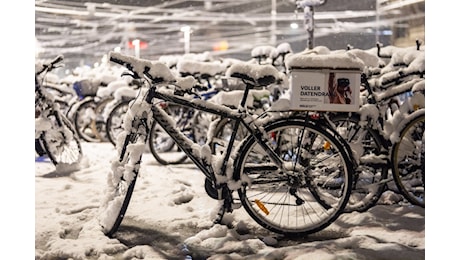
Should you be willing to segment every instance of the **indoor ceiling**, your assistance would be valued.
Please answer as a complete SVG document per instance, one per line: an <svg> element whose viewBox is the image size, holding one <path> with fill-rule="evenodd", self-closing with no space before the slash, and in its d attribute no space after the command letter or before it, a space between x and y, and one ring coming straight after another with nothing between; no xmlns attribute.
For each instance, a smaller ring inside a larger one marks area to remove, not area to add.
<svg viewBox="0 0 460 260"><path fill-rule="evenodd" d="M303 24L303 11L297 8L294 0L175 0L171 1L149 0L94 0L90 1L78 0L35 0L35 30L37 58L50 58L62 53L68 62L92 62L98 60L105 54L118 47L123 51L135 54L133 40L140 40L138 55L144 58L155 58L163 55L182 54L188 51L195 53L209 51L214 55L249 55L252 48L261 45L276 45L282 42L288 42L305 48L308 35ZM375 40L376 28L385 28L391 26L395 18L402 19L423 15L418 10L409 15L400 14L396 5L377 16L376 7L376 0L329 0L322 6L314 7L315 30L314 35L316 39L340 33L356 33L369 35ZM402 6L423 0L395 1ZM187 46L186 28L190 28L190 40ZM299 28L291 28L291 23L297 23ZM377 0L385 3L391 0Z"/></svg>

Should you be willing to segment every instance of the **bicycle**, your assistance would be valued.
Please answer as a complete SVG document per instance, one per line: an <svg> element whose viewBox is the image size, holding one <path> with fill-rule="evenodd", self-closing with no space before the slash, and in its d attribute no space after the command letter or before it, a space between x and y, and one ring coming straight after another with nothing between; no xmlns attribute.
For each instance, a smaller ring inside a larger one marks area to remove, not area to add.
<svg viewBox="0 0 460 260"><path fill-rule="evenodd" d="M119 76L114 76L117 71L113 71L110 67L104 66L95 68L84 76L83 79L74 82L73 86L79 97L79 101L73 106L69 117L73 121L80 138L88 142L103 142L107 141L107 137L105 135L105 120L102 116L103 109L112 99L109 92L113 91L113 86L108 86L113 82L117 81Z"/></svg>
<svg viewBox="0 0 460 260"><path fill-rule="evenodd" d="M382 194L387 188L387 183L392 180L388 177L388 170L392 169L392 177L399 191L405 199L414 205L424 207L424 93L424 67L420 66L414 58L405 58L415 64L408 64L398 60L403 58L396 55L387 66L380 69L371 69L362 74L361 81L364 91L362 96L366 101L358 113L345 114L341 113L330 116L331 121L337 125L339 131L352 146L360 147L360 154L356 155L359 159L358 176L355 185L354 191L350 197L350 204L345 211L350 212L355 210L362 212L367 210L376 204ZM418 133L416 141L411 142L412 151L407 151L410 139L407 134ZM397 101L397 97L409 93L413 96L408 98L401 104ZM409 160L414 165L408 166L409 156L416 157ZM416 125L418 131L408 130ZM408 52L407 56L418 56ZM422 91L416 89L423 84ZM409 177L416 177L416 180L409 180ZM421 54L419 59L425 58ZM405 151L400 150L406 147Z"/></svg>
<svg viewBox="0 0 460 260"><path fill-rule="evenodd" d="M310 117L279 113L267 113L253 117L244 110L249 90L275 83L279 72L272 66L253 64L234 64L227 71L229 76L241 79L247 85L238 109L234 110L221 105L177 95L172 91L161 86L175 86L176 91L192 91L195 81L193 77L175 78L162 62L144 60L118 53L110 52L110 61L127 67L136 79L143 78L147 85L133 102L125 117L125 128L120 137L121 146L117 147L117 160L113 161L112 170L108 177L109 186L101 205L98 219L104 233L110 237L114 235L122 221L128 206L140 169L142 156L153 121L159 124L206 177L205 190L210 197L219 200L221 207L213 223L220 223L225 213L232 212L235 204L233 193L237 192L241 204L254 221L268 230L288 236L301 236L319 231L327 227L338 218L347 203L351 190L353 163L348 145L334 129L325 124L322 118L314 119ZM237 121L234 131L241 125L248 131L248 135L236 145L233 133L224 154L215 156L211 154L209 145L201 146L191 140L174 126L174 122L167 113L156 105L154 98Z"/></svg>
<svg viewBox="0 0 460 260"><path fill-rule="evenodd" d="M62 165L71 165L79 162L83 156L83 152L81 147L80 142L75 130L70 122L63 113L59 105L55 100L53 95L44 88L42 80L44 80L46 73L60 66L64 56L58 56L49 63L37 63L35 74L35 148L37 153L41 156L46 154L55 166Z"/></svg>

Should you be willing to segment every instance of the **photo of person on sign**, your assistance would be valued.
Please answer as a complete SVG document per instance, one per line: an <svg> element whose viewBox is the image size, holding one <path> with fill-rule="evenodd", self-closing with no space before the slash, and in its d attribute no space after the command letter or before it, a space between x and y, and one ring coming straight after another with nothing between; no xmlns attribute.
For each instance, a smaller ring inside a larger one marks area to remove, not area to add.
<svg viewBox="0 0 460 260"><path fill-rule="evenodd" d="M335 73L330 73L329 78L329 100L331 104L348 104L352 103L350 98L352 93L350 85L350 80L347 78L338 78L336 83L335 80Z"/></svg>

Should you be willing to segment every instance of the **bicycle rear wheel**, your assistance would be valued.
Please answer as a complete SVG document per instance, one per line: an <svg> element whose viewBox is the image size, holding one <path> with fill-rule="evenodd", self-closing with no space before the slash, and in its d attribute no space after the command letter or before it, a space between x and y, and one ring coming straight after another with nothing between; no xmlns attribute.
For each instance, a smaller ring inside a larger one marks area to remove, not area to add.
<svg viewBox="0 0 460 260"><path fill-rule="evenodd" d="M116 143L117 137L123 130L123 122L124 116L127 112L129 108L129 106L130 100L124 100L126 101L122 101L115 106L109 114L105 123L106 123L106 135L108 140L116 147Z"/></svg>
<svg viewBox="0 0 460 260"><path fill-rule="evenodd" d="M417 205L424 208L425 206L425 115L423 111L413 118L402 130L400 136L400 141L394 144L392 148L392 164L393 178L399 190L408 201L414 205Z"/></svg>
<svg viewBox="0 0 460 260"><path fill-rule="evenodd" d="M359 157L358 166L355 170L353 183L353 187L348 204L344 211L349 212L355 211L362 212L366 211L377 203L382 194L386 188L386 181L388 177L388 171L389 165L387 155L383 153L384 148L380 136L373 130L366 126L360 126L360 118L358 114L354 114L350 116L348 114L338 114L331 117L331 121L336 125L336 130L350 145L354 147L353 151L360 152Z"/></svg>
<svg viewBox="0 0 460 260"><path fill-rule="evenodd" d="M154 122L151 129L148 141L150 151L156 160L162 165L177 164L183 163L188 158L186 154L176 145L174 140L168 135L160 125ZM189 136L191 135L191 126L189 125L193 114L191 110L185 107L178 105L176 105L165 102L165 103L160 104L165 111L175 119L176 127Z"/></svg>
<svg viewBox="0 0 460 260"><path fill-rule="evenodd" d="M234 125L236 121L226 118L221 118L216 125L216 127L210 143L211 149L212 154L222 154L227 147L233 131ZM248 132L245 128L240 125L235 136L235 141L241 141L247 136Z"/></svg>
<svg viewBox="0 0 460 260"><path fill-rule="evenodd" d="M92 124L96 119L97 116L96 111L97 104L93 97L87 98L82 101L76 111L74 117L74 122L75 128L80 138L88 142L99 142L101 141L98 136L98 133L94 131Z"/></svg>
<svg viewBox="0 0 460 260"><path fill-rule="evenodd" d="M120 150L119 158L112 163L112 170L109 175L108 182L109 186L106 191L106 195L101 205L98 219L105 235L112 237L117 231L124 217L133 193L140 167L141 160L145 145L145 141L142 141L140 136L134 133L126 134L123 131L124 137L124 143Z"/></svg>
<svg viewBox="0 0 460 260"><path fill-rule="evenodd" d="M188 157L175 143L173 139L154 121L149 137L149 148L152 154L157 161L162 165L177 164L183 163Z"/></svg>
<svg viewBox="0 0 460 260"><path fill-rule="evenodd" d="M106 124L106 120L103 114L105 107L115 98L111 97L107 98L103 99L97 103L97 105L95 109L96 116L95 120L92 120L91 125L91 127L96 136L100 141L105 142L109 141L108 136L107 138Z"/></svg>
<svg viewBox="0 0 460 260"><path fill-rule="evenodd" d="M248 213L257 223L271 231L289 236L302 236L320 231L335 221L342 212L346 205L351 192L352 176L352 164L340 142L329 132L322 127L299 119L290 118L276 120L265 127L268 136L267 143L283 161L283 169L279 169L266 152L253 136L247 136L238 153L238 160L235 165L234 178L237 182L241 181L241 186L238 191L241 202Z"/></svg>

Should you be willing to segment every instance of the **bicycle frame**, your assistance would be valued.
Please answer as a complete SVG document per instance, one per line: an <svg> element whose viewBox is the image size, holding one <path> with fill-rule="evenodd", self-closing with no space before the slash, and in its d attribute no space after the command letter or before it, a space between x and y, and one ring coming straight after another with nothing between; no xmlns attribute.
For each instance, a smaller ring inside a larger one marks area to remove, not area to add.
<svg viewBox="0 0 460 260"><path fill-rule="evenodd" d="M242 124L249 134L254 136L262 147L266 150L268 154L276 163L278 167L283 168L283 164L281 159L276 154L262 139L265 135L252 118L250 114L244 108L251 85L247 84L238 110L233 110L225 106L207 102L198 102L201 100L188 100L177 95L173 95L161 92L154 86L150 87L146 96L146 101L151 104L154 103L153 99L155 98L175 104L187 107L212 114L221 117L230 119L234 122L232 134L225 152L223 162L218 173L215 173L211 166L210 161L205 158L200 158L200 152L196 152L196 144L187 137L183 132L179 130L172 124L169 116L164 110L157 106L152 105L151 109L154 119L171 137L182 150L205 175L209 179L214 183L216 182L216 174L223 176L227 167L229 159L231 155L236 138L237 129Z"/></svg>

